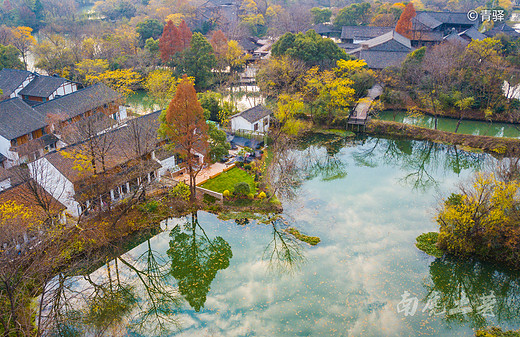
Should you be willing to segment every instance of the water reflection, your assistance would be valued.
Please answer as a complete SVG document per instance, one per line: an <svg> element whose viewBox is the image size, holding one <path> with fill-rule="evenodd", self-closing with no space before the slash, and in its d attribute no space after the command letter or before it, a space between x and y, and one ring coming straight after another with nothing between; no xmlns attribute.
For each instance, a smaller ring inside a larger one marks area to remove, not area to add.
<svg viewBox="0 0 520 337"><path fill-rule="evenodd" d="M482 167L485 157L484 153L478 153L463 151L454 146L447 145L430 142L399 139L370 138L366 141L365 145L353 153L353 157L357 165L368 167L376 167L380 165L392 165L400 168L405 174L399 179L406 185L418 190L425 190L439 185L435 178L439 172L452 172L458 175L464 169L473 168L471 169L478 170Z"/></svg>
<svg viewBox="0 0 520 337"><path fill-rule="evenodd" d="M195 212L188 217L184 226L178 225L174 227L170 233L171 240L169 249L167 253L171 260L171 275L177 280L180 293L181 293L195 311L200 311L204 306L211 283L219 270L225 269L229 266L229 262L232 257L231 247L221 236L211 239L207 236L203 228L199 223L197 213Z"/></svg>
<svg viewBox="0 0 520 337"><path fill-rule="evenodd" d="M57 276L54 283L46 291L45 301L41 304L48 307L42 320L53 326L50 336L106 336L124 336L131 332L152 336L156 336L174 331L180 327L177 318L178 310L182 302L176 290L172 285L172 280L169 274L168 261L162 259L161 254L153 250L149 239L141 245L147 247L143 254L135 258L128 256L121 256L108 262L94 273L84 275L80 277L61 274Z"/></svg>
<svg viewBox="0 0 520 337"><path fill-rule="evenodd" d="M259 220L259 223L268 225L272 227L272 236L264 250L263 259L267 261L269 270L279 273L291 273L297 270L305 260L304 255L304 249L302 243L286 231L290 224L279 214L270 214L264 216L263 219Z"/></svg>
<svg viewBox="0 0 520 337"><path fill-rule="evenodd" d="M511 323L520 321L518 314L520 310L520 273L507 270L499 270L487 263L471 260L461 260L451 257L445 257L432 262L429 269L429 279L426 285L427 293L424 302L436 303L436 312L442 315L450 323L469 322L472 327L480 328L489 324L489 320L495 318L499 323L507 321Z"/></svg>

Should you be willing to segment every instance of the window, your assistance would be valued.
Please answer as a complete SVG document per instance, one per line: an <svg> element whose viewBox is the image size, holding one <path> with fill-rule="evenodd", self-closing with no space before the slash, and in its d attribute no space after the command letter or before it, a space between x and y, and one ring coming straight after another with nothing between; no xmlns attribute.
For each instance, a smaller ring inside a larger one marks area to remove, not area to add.
<svg viewBox="0 0 520 337"><path fill-rule="evenodd" d="M33 135L34 134L30 133L28 135L28 140L33 140Z"/></svg>
<svg viewBox="0 0 520 337"><path fill-rule="evenodd" d="M17 146L18 144L17 143L17 139L13 139L12 141L11 139L11 146Z"/></svg>
<svg viewBox="0 0 520 337"><path fill-rule="evenodd" d="M252 126L254 127L254 131L257 131L258 129L258 123L256 123Z"/></svg>

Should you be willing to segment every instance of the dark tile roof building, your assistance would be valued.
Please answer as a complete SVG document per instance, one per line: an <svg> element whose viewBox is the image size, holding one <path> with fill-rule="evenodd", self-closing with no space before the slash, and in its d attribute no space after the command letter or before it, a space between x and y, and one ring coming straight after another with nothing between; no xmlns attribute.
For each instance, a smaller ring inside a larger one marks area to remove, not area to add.
<svg viewBox="0 0 520 337"><path fill-rule="evenodd" d="M21 89L23 89L24 81L26 85L35 77L34 73L28 71L11 69L3 68L5 69L0 70L0 88L3 92L1 96L5 98L12 98L16 96Z"/></svg>
<svg viewBox="0 0 520 337"><path fill-rule="evenodd" d="M491 29L488 31L483 33L488 37L495 37L496 35L503 34L516 38L520 37L520 33L519 33L513 28L509 26L505 23L503 23L495 26Z"/></svg>
<svg viewBox="0 0 520 337"><path fill-rule="evenodd" d="M471 21L468 17L467 12L437 12L421 11L412 19L413 29L416 30L425 30L441 32L445 35L449 34L453 28L459 33L472 27L478 27L479 20Z"/></svg>
<svg viewBox="0 0 520 337"><path fill-rule="evenodd" d="M382 69L387 67L400 65L405 58L407 54L413 50L410 40L394 31L392 31L385 34L362 43L360 48L351 51L348 53L366 61L369 68L374 69Z"/></svg>
<svg viewBox="0 0 520 337"><path fill-rule="evenodd" d="M343 26L341 33L341 41L344 43L358 43L366 41L377 37L387 33L394 30L394 27L386 27L364 26Z"/></svg>
<svg viewBox="0 0 520 337"><path fill-rule="evenodd" d="M16 97L0 102L0 136L8 140L13 140L37 130L43 129L47 125L45 121L45 115L38 112L33 109L19 97Z"/></svg>
<svg viewBox="0 0 520 337"><path fill-rule="evenodd" d="M106 104L117 101L121 98L118 93L102 83L99 83L88 87L54 99L48 102L42 103L34 106L34 109L46 116L50 114L57 116L59 116L65 120L69 118L74 118L94 109L101 107Z"/></svg>

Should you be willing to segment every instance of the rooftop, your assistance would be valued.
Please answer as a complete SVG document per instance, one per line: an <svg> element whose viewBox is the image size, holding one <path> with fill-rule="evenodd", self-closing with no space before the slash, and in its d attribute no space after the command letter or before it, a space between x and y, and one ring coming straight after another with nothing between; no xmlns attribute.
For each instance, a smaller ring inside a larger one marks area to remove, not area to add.
<svg viewBox="0 0 520 337"><path fill-rule="evenodd" d="M34 79L24 88L20 91L19 95L38 97L47 98L63 84L70 81L64 78L51 76L39 75Z"/></svg>
<svg viewBox="0 0 520 337"><path fill-rule="evenodd" d="M394 27L386 27L364 26L342 26L341 39L371 39L379 36L394 30Z"/></svg>
<svg viewBox="0 0 520 337"><path fill-rule="evenodd" d="M427 27L431 29L435 29L443 24L456 25L464 25L475 26L477 21L471 21L468 17L467 12L441 12L419 11L414 19Z"/></svg>
<svg viewBox="0 0 520 337"><path fill-rule="evenodd" d="M47 125L45 121L45 114L40 113L32 108L21 99L17 97L0 102L0 135L9 140L12 140L36 130L44 128Z"/></svg>
<svg viewBox="0 0 520 337"><path fill-rule="evenodd" d="M98 83L74 92L34 106L33 108L46 116L50 114L52 115L61 116L65 119L72 118L82 114L88 111L108 103L118 100L121 96L116 92L104 84Z"/></svg>
<svg viewBox="0 0 520 337"><path fill-rule="evenodd" d="M2 96L7 96L11 95L14 91L16 89L24 82L27 77L33 73L24 70L20 70L10 69L5 68L0 71L0 88L3 92Z"/></svg>
<svg viewBox="0 0 520 337"><path fill-rule="evenodd" d="M252 123L256 122L265 117L273 113L272 112L272 111L266 107L262 105L258 105L256 106L239 113L232 116L229 118L241 117L245 119L249 122Z"/></svg>

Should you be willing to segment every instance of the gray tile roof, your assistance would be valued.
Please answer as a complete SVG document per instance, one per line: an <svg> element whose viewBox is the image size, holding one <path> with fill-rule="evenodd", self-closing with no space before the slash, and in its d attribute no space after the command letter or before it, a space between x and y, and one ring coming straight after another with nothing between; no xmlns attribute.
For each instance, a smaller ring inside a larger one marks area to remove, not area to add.
<svg viewBox="0 0 520 337"><path fill-rule="evenodd" d="M361 43L360 44L364 50L366 48L388 51L402 51L411 50L411 41L407 38L392 30L389 32L377 37Z"/></svg>
<svg viewBox="0 0 520 337"><path fill-rule="evenodd" d="M4 69L0 70L0 88L3 92L2 96L6 96L9 97L14 91L16 89L23 83L28 76L32 74L31 72L23 70L8 69L4 68Z"/></svg>
<svg viewBox="0 0 520 337"><path fill-rule="evenodd" d="M407 52L378 51L366 50L361 50L359 58L365 60L369 68L374 69L383 69L387 67L394 66L399 66L404 60L406 58Z"/></svg>
<svg viewBox="0 0 520 337"><path fill-rule="evenodd" d="M85 88L40 104L34 106L33 108L46 116L50 114L67 118L72 118L82 114L88 111L119 99L121 95L104 84L99 83Z"/></svg>
<svg viewBox="0 0 520 337"><path fill-rule="evenodd" d="M258 105L256 106L239 113L232 116L230 118L238 117L238 116L242 117L248 121L248 122L252 123L256 122L265 117L273 113L272 112L272 111L266 107L262 105Z"/></svg>
<svg viewBox="0 0 520 337"><path fill-rule="evenodd" d="M33 109L21 99L18 97L17 97L0 102L0 135L9 140L12 140L29 133L43 128L47 125L45 122L45 115L38 112Z"/></svg>
<svg viewBox="0 0 520 337"><path fill-rule="evenodd" d="M25 88L20 91L19 95L38 97L43 97L47 98L63 84L70 81L64 78L57 77L51 76L38 75L35 79L28 84Z"/></svg>
<svg viewBox="0 0 520 337"><path fill-rule="evenodd" d="M432 29L436 28L442 24L455 25L466 25L473 26L478 24L479 20L475 21L471 21L468 17L467 12L441 12L419 11L414 19L419 21Z"/></svg>
<svg viewBox="0 0 520 337"><path fill-rule="evenodd" d="M330 24L329 24L322 23L311 26L308 30L314 30L317 34L321 35L326 34L339 33L340 31L340 29L336 28L334 25Z"/></svg>
<svg viewBox="0 0 520 337"><path fill-rule="evenodd" d="M484 33L487 37L493 37L499 34L505 34L514 37L519 37L520 35L515 29L511 27L504 23L494 27L490 30Z"/></svg>
<svg viewBox="0 0 520 337"><path fill-rule="evenodd" d="M394 31L392 31L383 35L365 42L361 43L361 48L349 51L348 54L356 54L361 59L366 60L368 68L377 69L382 69L391 66L396 66L402 63L406 56L412 49L410 40Z"/></svg>
<svg viewBox="0 0 520 337"><path fill-rule="evenodd" d="M346 39L365 40L374 38L394 30L394 27L386 27L364 26L342 26L341 39Z"/></svg>
<svg viewBox="0 0 520 337"><path fill-rule="evenodd" d="M471 28L460 33L459 32L459 36L463 37L467 37L472 40L482 40L486 38L487 38L487 36L477 30L476 28L472 27Z"/></svg>

